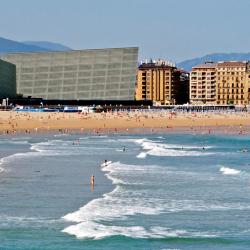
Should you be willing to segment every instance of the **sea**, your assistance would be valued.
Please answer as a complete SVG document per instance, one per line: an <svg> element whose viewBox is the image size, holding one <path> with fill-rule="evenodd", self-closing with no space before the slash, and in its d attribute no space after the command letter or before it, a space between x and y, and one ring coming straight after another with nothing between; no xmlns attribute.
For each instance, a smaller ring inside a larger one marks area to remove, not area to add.
<svg viewBox="0 0 250 250"><path fill-rule="evenodd" d="M250 136L246 135L236 136L220 135L170 134L126 134L104 135L51 133L47 134L0 136L0 250L38 249L45 250L74 250L79 249L94 250L98 249L109 250L138 249L153 250L217 250L229 249L250 250ZM93 174L95 179L95 185L91 186L90 179ZM109 164L102 164L106 160Z"/></svg>

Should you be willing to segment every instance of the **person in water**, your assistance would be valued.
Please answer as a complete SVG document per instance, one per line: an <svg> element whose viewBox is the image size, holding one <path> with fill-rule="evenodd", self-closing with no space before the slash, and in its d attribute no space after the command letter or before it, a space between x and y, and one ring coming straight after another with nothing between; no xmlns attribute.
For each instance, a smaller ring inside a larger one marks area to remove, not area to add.
<svg viewBox="0 0 250 250"><path fill-rule="evenodd" d="M93 174L91 177L91 185L93 189L95 182L95 178Z"/></svg>
<svg viewBox="0 0 250 250"><path fill-rule="evenodd" d="M124 153L126 149L124 145L123 147L123 151Z"/></svg>

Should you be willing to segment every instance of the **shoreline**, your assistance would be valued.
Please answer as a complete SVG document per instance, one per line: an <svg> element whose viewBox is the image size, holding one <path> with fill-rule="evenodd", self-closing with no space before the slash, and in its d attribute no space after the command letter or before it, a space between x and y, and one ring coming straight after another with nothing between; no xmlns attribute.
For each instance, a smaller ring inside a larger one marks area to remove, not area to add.
<svg viewBox="0 0 250 250"><path fill-rule="evenodd" d="M72 135L96 136L111 135L115 136L118 135L136 135L143 134L148 135L159 134L172 134L197 135L213 135L244 136L250 136L250 126L246 127L241 131L237 126L230 126L198 127L198 126L191 129L188 127L163 128L140 128L120 129L115 131L111 129L97 129L99 130L93 129L84 130L78 129L68 129L62 132L57 130L58 129L32 131L20 130L14 133L10 133L0 132L0 138L9 138L14 136L18 137L25 136L48 136L50 135L55 137L62 137Z"/></svg>

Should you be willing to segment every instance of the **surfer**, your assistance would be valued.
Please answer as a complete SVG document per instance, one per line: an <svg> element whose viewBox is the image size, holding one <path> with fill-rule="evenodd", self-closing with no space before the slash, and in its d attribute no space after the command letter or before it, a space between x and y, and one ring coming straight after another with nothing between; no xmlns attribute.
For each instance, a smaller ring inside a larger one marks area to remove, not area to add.
<svg viewBox="0 0 250 250"><path fill-rule="evenodd" d="M107 160L104 160L104 166L107 166Z"/></svg>
<svg viewBox="0 0 250 250"><path fill-rule="evenodd" d="M124 153L126 149L124 145L123 147L123 151Z"/></svg>

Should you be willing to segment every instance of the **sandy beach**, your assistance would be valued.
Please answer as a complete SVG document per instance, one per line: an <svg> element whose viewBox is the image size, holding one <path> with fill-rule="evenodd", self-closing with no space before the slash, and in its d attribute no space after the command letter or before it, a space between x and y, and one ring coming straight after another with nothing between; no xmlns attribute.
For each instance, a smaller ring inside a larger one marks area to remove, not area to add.
<svg viewBox="0 0 250 250"><path fill-rule="evenodd" d="M197 131L211 133L218 131L225 133L236 133L241 134L250 133L250 113L214 113L210 112L204 113L171 113L167 111L144 111L122 112L98 113L90 113L86 114L80 113L55 113L33 112L0 111L0 130L2 134L23 132L30 133L54 130L58 130L62 132L73 130L99 132L107 131L111 132L128 131L149 131L153 133L160 130L177 132L180 131Z"/></svg>

